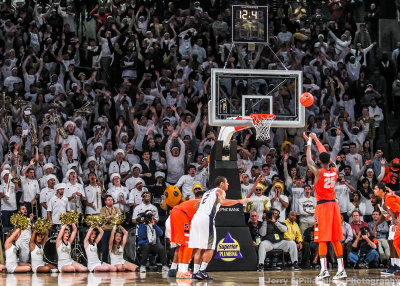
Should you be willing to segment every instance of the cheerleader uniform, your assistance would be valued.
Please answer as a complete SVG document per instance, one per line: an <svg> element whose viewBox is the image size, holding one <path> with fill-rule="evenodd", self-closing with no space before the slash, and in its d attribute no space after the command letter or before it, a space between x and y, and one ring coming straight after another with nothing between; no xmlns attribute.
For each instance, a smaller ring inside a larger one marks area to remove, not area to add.
<svg viewBox="0 0 400 286"><path fill-rule="evenodd" d="M58 260L58 270L61 272L62 267L68 265L72 265L73 261L70 254L71 252L71 244L68 242L65 246L64 242L61 242L60 246L57 248Z"/></svg>
<svg viewBox="0 0 400 286"><path fill-rule="evenodd" d="M31 256L32 272L36 273L38 267L45 266L45 263L43 259L43 254L44 254L42 246L40 246L40 247L35 244L35 249L31 252Z"/></svg>
<svg viewBox="0 0 400 286"><path fill-rule="evenodd" d="M124 251L122 247L120 245L117 252L117 254L115 254L111 251L110 250L111 265L119 265L119 264L123 265L125 262L125 260L123 258L123 253Z"/></svg>
<svg viewBox="0 0 400 286"><path fill-rule="evenodd" d="M88 247L85 249L87 257L88 264L87 265L89 271L92 272L93 272L95 267L100 266L101 266L102 262L100 261L98 257L97 245L95 242L93 245L89 243Z"/></svg>
<svg viewBox="0 0 400 286"><path fill-rule="evenodd" d="M14 244L11 247L5 251L6 257L6 268L8 273L13 273L18 265L17 258L17 250Z"/></svg>

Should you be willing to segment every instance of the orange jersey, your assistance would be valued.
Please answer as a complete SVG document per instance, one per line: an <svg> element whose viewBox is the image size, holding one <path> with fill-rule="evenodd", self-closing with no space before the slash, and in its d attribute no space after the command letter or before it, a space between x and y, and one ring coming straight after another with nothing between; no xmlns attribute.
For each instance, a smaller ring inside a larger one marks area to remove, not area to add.
<svg viewBox="0 0 400 286"><path fill-rule="evenodd" d="M326 200L335 200L336 198L335 193L334 191L337 180L337 173L336 169L331 167L329 171L323 168L320 169L320 176L319 181L314 184L315 192L315 194L317 201Z"/></svg>
<svg viewBox="0 0 400 286"><path fill-rule="evenodd" d="M200 201L198 200L200 199L196 199L192 200L186 201L174 207L173 210L180 210L184 212L188 217L190 221L191 221L193 217L197 210L198 209L194 209L195 204Z"/></svg>
<svg viewBox="0 0 400 286"><path fill-rule="evenodd" d="M400 197L396 195L386 194L384 199L384 203L388 208L390 210L397 216L399 216L400 206Z"/></svg>

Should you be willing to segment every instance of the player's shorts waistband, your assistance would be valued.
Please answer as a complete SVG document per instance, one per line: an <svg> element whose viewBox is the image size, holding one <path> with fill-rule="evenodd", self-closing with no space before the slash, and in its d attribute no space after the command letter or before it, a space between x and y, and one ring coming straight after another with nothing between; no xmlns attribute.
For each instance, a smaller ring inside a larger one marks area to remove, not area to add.
<svg viewBox="0 0 400 286"><path fill-rule="evenodd" d="M317 202L317 206L318 205L331 202L336 202L336 200L321 200Z"/></svg>

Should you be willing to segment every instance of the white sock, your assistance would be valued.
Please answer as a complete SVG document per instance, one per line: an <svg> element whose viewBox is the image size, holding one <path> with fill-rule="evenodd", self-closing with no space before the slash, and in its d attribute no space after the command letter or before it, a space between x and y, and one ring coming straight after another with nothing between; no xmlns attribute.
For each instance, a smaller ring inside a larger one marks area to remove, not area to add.
<svg viewBox="0 0 400 286"><path fill-rule="evenodd" d="M400 266L400 258L396 258L396 265L399 266Z"/></svg>
<svg viewBox="0 0 400 286"><path fill-rule="evenodd" d="M327 258L320 258L321 267L321 271L326 270L327 270Z"/></svg>
<svg viewBox="0 0 400 286"><path fill-rule="evenodd" d="M391 259L391 264L393 267L396 263L396 258L391 258L390 261Z"/></svg>
<svg viewBox="0 0 400 286"><path fill-rule="evenodd" d="M181 271L180 272L184 273L188 271L188 264L182 263L180 263L181 267Z"/></svg>
<svg viewBox="0 0 400 286"><path fill-rule="evenodd" d="M182 263L178 263L178 271L176 272L182 272Z"/></svg>
<svg viewBox="0 0 400 286"><path fill-rule="evenodd" d="M170 269L176 270L178 266L178 264L174 262L172 262Z"/></svg>
<svg viewBox="0 0 400 286"><path fill-rule="evenodd" d="M208 263L202 262L200 268L201 271L205 271L208 265Z"/></svg>
<svg viewBox="0 0 400 286"><path fill-rule="evenodd" d="M344 267L343 258L339 258L337 259L338 267L338 272L340 272L344 270Z"/></svg>
<svg viewBox="0 0 400 286"><path fill-rule="evenodd" d="M194 264L194 266L193 273L197 273L198 272L200 268L200 264Z"/></svg>

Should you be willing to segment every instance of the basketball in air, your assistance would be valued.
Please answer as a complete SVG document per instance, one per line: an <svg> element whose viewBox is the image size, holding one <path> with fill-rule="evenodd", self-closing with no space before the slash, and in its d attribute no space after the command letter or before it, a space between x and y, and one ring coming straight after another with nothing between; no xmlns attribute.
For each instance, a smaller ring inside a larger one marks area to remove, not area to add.
<svg viewBox="0 0 400 286"><path fill-rule="evenodd" d="M303 106L307 107L311 106L314 102L314 98L312 94L308 92L306 92L302 94L300 98L300 102Z"/></svg>

